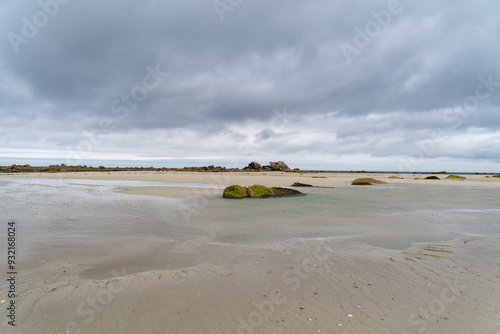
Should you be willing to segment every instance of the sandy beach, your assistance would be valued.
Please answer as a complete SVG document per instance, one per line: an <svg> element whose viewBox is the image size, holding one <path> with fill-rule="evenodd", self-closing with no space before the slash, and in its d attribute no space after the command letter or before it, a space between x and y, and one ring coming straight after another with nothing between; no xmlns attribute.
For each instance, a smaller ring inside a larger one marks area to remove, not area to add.
<svg viewBox="0 0 500 334"><path fill-rule="evenodd" d="M0 175L0 177L19 178L77 179L139 181L191 184L203 184L227 186L232 184L236 184L248 186L256 184L262 184L268 186L289 186L295 182L300 182L319 187L346 187L351 186L352 181L358 178L375 178L391 184L441 185L448 186L493 187L500 187L500 178L488 178L484 175L466 175L466 180L446 179L448 175L436 174L390 174L368 173L298 173L276 172L236 172L224 173L188 172L96 172L74 173L20 173ZM187 189L183 187L165 187L162 192L157 189L151 195L178 196L186 196L200 194L201 190ZM148 190L145 186L142 190L134 189L134 194L148 194ZM437 175L441 180L425 180L429 175ZM400 177L396 179L390 177Z"/></svg>
<svg viewBox="0 0 500 334"><path fill-rule="evenodd" d="M19 243L29 243L19 259L16 327L6 326L6 307L2 307L0 328L6 333L497 333L500 329L500 236L497 232L500 210L494 199L500 188L500 179L468 174L465 180L450 180L439 174L440 180L414 180L428 175L392 174L310 173L249 173L115 172L0 175L0 190L13 201L0 206L20 226ZM221 200L222 189L229 184L287 186L295 182L311 184L313 188L300 188L309 195L294 199L264 200ZM353 179L371 177L385 181L387 185L351 186ZM434 198L455 193L458 198L447 201L446 210L432 206ZM35 181L39 198L15 197L15 191L24 187L31 193ZM472 199L484 193L480 202L465 206L469 192ZM403 219L411 220L411 226L394 225ZM231 217L221 222L224 209ZM332 208L328 203L347 199ZM299 213L306 208L310 209L303 219ZM17 180L21 182L17 188L8 188ZM80 203L72 197L82 192ZM313 216L317 210L332 212ZM49 187L60 187L51 193Z"/></svg>

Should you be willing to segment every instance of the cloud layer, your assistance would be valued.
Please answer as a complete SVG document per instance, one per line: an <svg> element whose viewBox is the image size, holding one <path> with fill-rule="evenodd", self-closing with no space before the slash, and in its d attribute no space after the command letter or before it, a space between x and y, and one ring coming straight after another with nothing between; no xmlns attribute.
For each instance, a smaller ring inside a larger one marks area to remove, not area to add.
<svg viewBox="0 0 500 334"><path fill-rule="evenodd" d="M42 0L28 3L8 2L0 5L0 96L0 158L14 157L16 152L35 155L51 150L57 160L63 155L71 161L106 156L204 158L217 162L280 159L292 160L298 167L308 165L328 169L343 167L364 168L429 170L446 162L455 166L475 161L478 169L493 169L500 166L500 70L498 63L500 52L500 2L492 0L477 2L453 1L307 1L179 1L94 1Z"/></svg>

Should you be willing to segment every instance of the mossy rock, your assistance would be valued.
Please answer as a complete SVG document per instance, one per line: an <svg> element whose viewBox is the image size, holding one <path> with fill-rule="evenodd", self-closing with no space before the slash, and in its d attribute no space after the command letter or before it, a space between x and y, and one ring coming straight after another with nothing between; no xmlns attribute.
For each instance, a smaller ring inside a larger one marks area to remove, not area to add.
<svg viewBox="0 0 500 334"><path fill-rule="evenodd" d="M56 170L47 170L46 173L58 173L58 171Z"/></svg>
<svg viewBox="0 0 500 334"><path fill-rule="evenodd" d="M381 184L386 184L386 182L372 178L359 178L352 181L351 185L364 185Z"/></svg>
<svg viewBox="0 0 500 334"><path fill-rule="evenodd" d="M393 176L389 176L388 179L404 179L400 177L395 175L391 175Z"/></svg>
<svg viewBox="0 0 500 334"><path fill-rule="evenodd" d="M271 197L272 195L272 188L267 187L262 185L254 185L247 188L248 190L248 197L255 198L260 198Z"/></svg>
<svg viewBox="0 0 500 334"><path fill-rule="evenodd" d="M500 176L498 173L497 175L493 175L490 177L499 178L500 178Z"/></svg>
<svg viewBox="0 0 500 334"><path fill-rule="evenodd" d="M465 180L466 178L467 177L456 175L450 175L445 178L447 179L452 179L461 180Z"/></svg>
<svg viewBox="0 0 500 334"><path fill-rule="evenodd" d="M223 196L225 198L231 199L248 198L258 198L279 197L299 195L303 195L302 193L296 190L292 189L276 187L268 187L261 185L255 185L248 187L236 185L232 185L224 189Z"/></svg>
<svg viewBox="0 0 500 334"><path fill-rule="evenodd" d="M415 177L414 180L423 180L423 179L419 177Z"/></svg>
<svg viewBox="0 0 500 334"><path fill-rule="evenodd" d="M440 180L440 178L436 176L429 176L424 178L427 180Z"/></svg>
<svg viewBox="0 0 500 334"><path fill-rule="evenodd" d="M293 183L291 186L294 187L313 187L312 185L298 182Z"/></svg>
<svg viewBox="0 0 500 334"><path fill-rule="evenodd" d="M241 198L248 197L248 191L247 187L242 187L238 185L232 185L230 186L225 188L223 193L223 197L226 198Z"/></svg>

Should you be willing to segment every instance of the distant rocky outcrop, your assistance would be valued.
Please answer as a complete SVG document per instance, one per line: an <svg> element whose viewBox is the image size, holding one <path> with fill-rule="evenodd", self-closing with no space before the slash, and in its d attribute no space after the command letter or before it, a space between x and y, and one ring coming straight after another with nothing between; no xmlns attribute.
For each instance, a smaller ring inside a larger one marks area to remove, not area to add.
<svg viewBox="0 0 500 334"><path fill-rule="evenodd" d="M256 161L252 161L248 166L249 169L258 170L262 169L261 168L261 165L257 162Z"/></svg>
<svg viewBox="0 0 500 334"><path fill-rule="evenodd" d="M0 173L41 173L72 172L103 172L126 171L138 171L161 172L177 171L192 172L241 172L242 170L238 168L229 168L211 165L208 166L198 167L170 168L164 167L157 168L153 167L103 167L105 166L94 167L85 165L67 166L64 164L59 165L53 165L42 167L33 167L29 165L22 165L0 166Z"/></svg>
<svg viewBox="0 0 500 334"><path fill-rule="evenodd" d="M303 195L302 193L296 190L292 189L277 187L268 187L261 185L254 185L249 187L237 185L232 185L225 188L223 193L223 197L229 199L252 198L260 198L279 197L290 196Z"/></svg>
<svg viewBox="0 0 500 334"><path fill-rule="evenodd" d="M352 181L351 185L364 185L381 184L386 184L386 182L372 178L359 178Z"/></svg>
<svg viewBox="0 0 500 334"><path fill-rule="evenodd" d="M270 166L273 171L288 171L292 170L282 161L279 161L277 162L270 162Z"/></svg>
<svg viewBox="0 0 500 334"><path fill-rule="evenodd" d="M175 171L186 172L250 172L263 172L270 171L294 172L307 173L297 168L292 170L282 161L274 162L270 162L270 165L261 166L258 162L252 161L248 166L241 169L239 168L228 168L214 165L204 166L198 166L178 168L160 167L161 168L151 167L109 167L101 166L95 167L84 165L71 166L71 165L66 166L65 164L45 166L35 167L28 165L22 165L0 166L0 173L39 173L74 172L101 172L130 171L167 172Z"/></svg>
<svg viewBox="0 0 500 334"><path fill-rule="evenodd" d="M249 165L243 168L243 171L262 172L278 171L287 172L292 172L292 169L290 169L284 161L272 162L272 161L267 165L261 166L258 162L254 161L252 161ZM293 170L295 172L303 172L301 170L297 168Z"/></svg>

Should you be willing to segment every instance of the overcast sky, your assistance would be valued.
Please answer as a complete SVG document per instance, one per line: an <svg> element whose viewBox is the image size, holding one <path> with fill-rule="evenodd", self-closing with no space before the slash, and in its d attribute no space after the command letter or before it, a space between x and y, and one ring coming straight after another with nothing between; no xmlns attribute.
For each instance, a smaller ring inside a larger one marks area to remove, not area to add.
<svg viewBox="0 0 500 334"><path fill-rule="evenodd" d="M194 0L144 1L43 0L39 1L2 1L0 5L0 158L4 164L50 159L56 163L85 164L89 159L153 161L165 166L222 164L242 167L253 160L266 164L271 160L285 160L292 168L392 170L500 171L500 2L496 0L467 1L453 0L432 1L258 0Z"/></svg>

